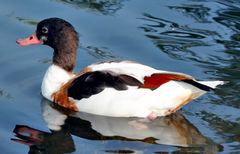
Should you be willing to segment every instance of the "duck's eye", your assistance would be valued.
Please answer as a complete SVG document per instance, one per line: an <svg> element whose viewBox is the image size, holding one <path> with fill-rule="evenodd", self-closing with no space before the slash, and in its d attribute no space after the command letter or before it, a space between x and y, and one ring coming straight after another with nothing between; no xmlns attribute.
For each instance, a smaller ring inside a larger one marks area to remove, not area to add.
<svg viewBox="0 0 240 154"><path fill-rule="evenodd" d="M43 33L48 33L48 28L47 27L43 27L42 30Z"/></svg>

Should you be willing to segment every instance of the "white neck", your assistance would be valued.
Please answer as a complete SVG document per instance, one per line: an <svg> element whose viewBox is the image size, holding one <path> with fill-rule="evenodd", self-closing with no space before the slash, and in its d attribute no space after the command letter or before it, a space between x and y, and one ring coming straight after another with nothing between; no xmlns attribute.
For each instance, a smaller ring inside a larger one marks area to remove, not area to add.
<svg viewBox="0 0 240 154"><path fill-rule="evenodd" d="M52 64L47 70L43 79L42 85L41 87L42 95L46 98L51 101L53 101L53 99L51 97L52 94L60 89L60 87L71 79L74 75L66 71L62 68L56 65Z"/></svg>

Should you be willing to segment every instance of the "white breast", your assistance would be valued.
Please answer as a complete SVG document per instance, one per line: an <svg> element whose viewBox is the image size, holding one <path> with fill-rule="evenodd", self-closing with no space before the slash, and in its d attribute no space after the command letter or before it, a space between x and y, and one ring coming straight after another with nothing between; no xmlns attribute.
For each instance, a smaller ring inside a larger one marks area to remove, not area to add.
<svg viewBox="0 0 240 154"><path fill-rule="evenodd" d="M56 65L52 64L48 69L46 72L44 77L43 80L41 88L42 94L44 97L52 101L54 100L50 96L55 92L59 90L62 85L70 80L74 75L69 73L60 67Z"/></svg>

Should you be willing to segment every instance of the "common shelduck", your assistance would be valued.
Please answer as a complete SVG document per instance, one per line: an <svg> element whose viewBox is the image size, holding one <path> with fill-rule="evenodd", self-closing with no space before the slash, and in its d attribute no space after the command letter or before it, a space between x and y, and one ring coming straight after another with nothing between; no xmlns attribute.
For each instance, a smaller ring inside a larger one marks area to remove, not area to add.
<svg viewBox="0 0 240 154"><path fill-rule="evenodd" d="M76 111L80 111L100 115L118 117L146 117L150 119L154 119L159 116L165 116L175 112L188 102L199 97L208 91L215 89L217 85L223 85L224 81L196 81L192 76L181 73L158 70L153 68L136 62L119 60L115 61L107 61L95 63L90 65L77 74L73 72L75 67L77 50L79 41L78 34L70 23L60 18L48 18L38 23L37 28L34 34L27 38L17 40L17 43L23 46L34 44L44 44L54 48L52 63L46 72L42 82L41 91L43 96L49 100L54 102L66 108Z"/></svg>

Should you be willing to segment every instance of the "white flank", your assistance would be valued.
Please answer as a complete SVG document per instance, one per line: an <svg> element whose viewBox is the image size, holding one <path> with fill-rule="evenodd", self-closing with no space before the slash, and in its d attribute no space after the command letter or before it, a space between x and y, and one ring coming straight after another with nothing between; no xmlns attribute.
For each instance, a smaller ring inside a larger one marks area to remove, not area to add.
<svg viewBox="0 0 240 154"><path fill-rule="evenodd" d="M184 102L190 99L194 99L207 92L199 89L189 84L183 82L175 81L171 81L167 83L154 90L147 89L135 87L131 87L127 90L119 91L112 88L107 88L99 94L93 95L89 98L80 100L80 101L76 100L79 111L95 114L108 116L119 117L147 117L150 113L155 112L159 116L164 116L170 114L169 111L175 108L180 105Z"/></svg>

